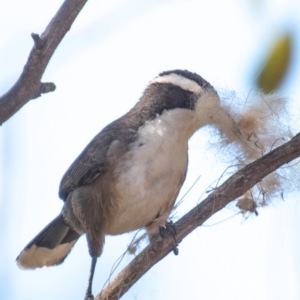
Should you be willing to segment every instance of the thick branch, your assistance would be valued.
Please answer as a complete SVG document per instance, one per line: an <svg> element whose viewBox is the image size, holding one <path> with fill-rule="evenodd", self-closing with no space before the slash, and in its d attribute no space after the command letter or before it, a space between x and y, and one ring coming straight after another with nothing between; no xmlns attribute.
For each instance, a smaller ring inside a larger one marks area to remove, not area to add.
<svg viewBox="0 0 300 300"><path fill-rule="evenodd" d="M250 164L246 166L228 179L219 187L212 192L207 198L185 215L175 224L177 232L176 239L180 241L214 214L226 206L230 202L242 195L266 176L285 164L300 156L300 133L293 138L293 139ZM122 270L119 274L94 300L117 300L141 277L153 266L173 250L174 242L171 236L163 239L157 235L148 246L127 266Z"/></svg>
<svg viewBox="0 0 300 300"><path fill-rule="evenodd" d="M7 120L21 108L30 100L39 97L43 93L51 92L55 90L55 85L52 83L41 83L41 79L49 61L58 45L69 30L72 24L87 1L88 0L65 0L65 1L49 24L44 32L41 36L33 33L32 37L34 41L34 45L31 51L27 62L20 77L12 88L0 98L0 125Z"/></svg>

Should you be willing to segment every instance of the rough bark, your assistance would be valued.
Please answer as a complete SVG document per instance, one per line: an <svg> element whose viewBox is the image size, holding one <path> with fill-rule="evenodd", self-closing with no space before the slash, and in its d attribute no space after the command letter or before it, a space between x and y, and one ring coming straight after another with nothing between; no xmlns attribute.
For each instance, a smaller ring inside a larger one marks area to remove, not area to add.
<svg viewBox="0 0 300 300"><path fill-rule="evenodd" d="M41 94L51 92L55 90L55 83L42 83L41 80L43 74L55 50L65 35L70 29L72 24L87 1L88 0L66 0L62 5L45 30L40 36L34 33L31 35L34 41L34 45L31 51L22 73L17 81L9 91L0 98L0 125L1 125L20 109L30 100L41 96Z"/></svg>
<svg viewBox="0 0 300 300"><path fill-rule="evenodd" d="M220 187L216 188L205 200L195 207L175 223L177 233L176 238L178 242L182 241L185 237L203 223L214 214L223 208L229 203L242 195L266 176L285 164L290 162L300 156L300 132L293 139L272 151L240 170L223 183ZM123 269L111 283L100 293L95 298L95 300L117 300L129 290L131 286L149 270L153 266L171 252L174 246L174 240L172 235L162 239L158 234L147 247Z"/></svg>

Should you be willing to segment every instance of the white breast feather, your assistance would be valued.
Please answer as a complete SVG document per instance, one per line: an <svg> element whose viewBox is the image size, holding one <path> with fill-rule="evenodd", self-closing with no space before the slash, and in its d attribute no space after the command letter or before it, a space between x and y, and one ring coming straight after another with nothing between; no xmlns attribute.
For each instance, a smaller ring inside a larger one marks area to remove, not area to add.
<svg viewBox="0 0 300 300"><path fill-rule="evenodd" d="M122 204L120 209L119 216L108 233L117 234L136 229L145 226L153 220L159 212L163 206L175 200L178 189L178 183L185 173L187 165L187 142L189 137L186 130L182 132L183 123L190 119L193 112L188 110L176 109L165 113L154 120L148 122L138 131L138 138L127 155L126 159L119 163L118 167L126 172L120 171L121 175L117 184L117 189L121 197Z"/></svg>
<svg viewBox="0 0 300 300"><path fill-rule="evenodd" d="M218 96L214 93L207 96L201 96L196 105L196 110L181 109L179 108L167 111L153 120L146 122L144 126L138 131L138 138L127 155L126 159L120 161L116 171L121 174L116 186L120 197L120 210L117 218L108 232L110 234L118 234L136 229L147 225L156 217L158 213L165 209L170 210L181 186L187 166L188 142L191 135L199 128L207 124L215 122L212 117L218 109L220 109Z"/></svg>

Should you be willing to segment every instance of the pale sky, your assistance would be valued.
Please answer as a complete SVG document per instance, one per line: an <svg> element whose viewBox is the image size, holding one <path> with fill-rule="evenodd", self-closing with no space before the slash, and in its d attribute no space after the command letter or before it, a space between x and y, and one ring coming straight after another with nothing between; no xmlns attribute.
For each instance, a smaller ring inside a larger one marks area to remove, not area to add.
<svg viewBox="0 0 300 300"><path fill-rule="evenodd" d="M62 265L33 271L20 270L14 261L26 244L60 212L63 203L57 196L59 183L65 171L90 140L107 124L128 111L138 100L149 81L162 71L180 68L196 72L210 82L217 90L237 93L242 102L253 87L259 64L268 51L268 47L279 32L292 31L295 38L295 53L299 53L300 6L297 0L267 1L209 0L187 1L178 0L142 1L135 0L95 1L90 0L82 11L69 32L56 51L43 77L43 81L53 81L57 87L56 91L30 102L0 128L0 235L2 240L0 262L0 298L9 300L22 299L83 299L87 284L90 262L85 236L81 238ZM296 300L300 299L300 216L299 192L285 194L284 200L276 199L267 207L259 209L259 217L251 216L246 220L241 216L233 203L205 223L207 225L199 228L179 244L179 256L170 254L146 274L122 299L163 300L167 299ZM1 30L0 49L0 94L6 92L17 79L25 63L33 43L30 33L42 33L63 1L11 0L0 3L0 26ZM217 152L207 146L210 136L201 129L192 139L190 145L190 162L188 176L181 193L182 196L197 178L201 177L175 213L175 220L205 198L205 192L221 175L228 166L220 160ZM113 264L126 249L134 234L125 234L121 236L107 238L103 254L98 261L93 286L94 294L98 293L109 276ZM291 98L292 104L299 105L300 59L295 56L291 70L281 89L282 94ZM120 266L124 265L132 258L127 254Z"/></svg>

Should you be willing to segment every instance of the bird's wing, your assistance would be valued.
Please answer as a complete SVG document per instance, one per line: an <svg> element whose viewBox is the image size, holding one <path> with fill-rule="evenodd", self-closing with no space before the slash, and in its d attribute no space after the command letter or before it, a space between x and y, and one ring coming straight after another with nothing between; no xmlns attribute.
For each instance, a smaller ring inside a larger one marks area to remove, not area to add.
<svg viewBox="0 0 300 300"><path fill-rule="evenodd" d="M107 166L108 162L108 156L112 151L117 152L119 147L123 147L126 143L125 139L132 139L134 133L127 130L127 132L121 132L126 129L118 127L118 123L112 123L105 128L97 135L94 138L86 147L69 168L64 175L61 181L59 189L59 197L65 201L70 191L74 190L76 188L93 182L97 177L101 175Z"/></svg>

